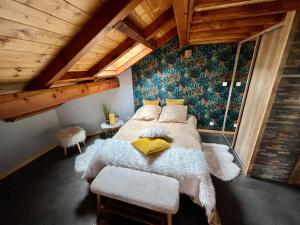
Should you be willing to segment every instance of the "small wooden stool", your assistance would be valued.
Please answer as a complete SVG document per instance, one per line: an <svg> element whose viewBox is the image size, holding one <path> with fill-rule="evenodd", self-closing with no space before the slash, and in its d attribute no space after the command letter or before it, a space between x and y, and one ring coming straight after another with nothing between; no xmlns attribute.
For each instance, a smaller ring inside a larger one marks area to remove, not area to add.
<svg viewBox="0 0 300 225"><path fill-rule="evenodd" d="M65 156L67 155L67 148L70 147L77 145L77 147L80 153L82 153L79 142L80 143L81 142L85 144L86 135L86 131L79 127L68 127L70 128L62 129L60 130L57 135L58 137L59 145L63 147Z"/></svg>
<svg viewBox="0 0 300 225"><path fill-rule="evenodd" d="M179 182L172 178L160 175L112 166L107 166L101 171L91 184L90 190L97 195L97 211L100 219L102 210L103 211L114 213L112 210L106 209L104 205L101 205L100 198L102 196L124 202L144 208L158 212L163 213L167 215L167 221L168 225L172 225L172 215L177 213L179 206ZM129 213L121 215L141 222L142 220Z"/></svg>

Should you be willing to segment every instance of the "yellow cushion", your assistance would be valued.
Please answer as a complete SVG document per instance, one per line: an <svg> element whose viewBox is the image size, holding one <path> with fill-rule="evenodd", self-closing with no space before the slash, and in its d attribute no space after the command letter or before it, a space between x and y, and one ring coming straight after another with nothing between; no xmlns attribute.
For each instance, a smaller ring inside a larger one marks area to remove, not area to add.
<svg viewBox="0 0 300 225"><path fill-rule="evenodd" d="M146 155L162 151L168 149L170 146L170 144L164 140L159 138L140 138L132 142L132 145L138 150Z"/></svg>
<svg viewBox="0 0 300 225"><path fill-rule="evenodd" d="M167 105L184 105L184 99L166 99Z"/></svg>
<svg viewBox="0 0 300 225"><path fill-rule="evenodd" d="M159 104L159 100L143 100L143 105L154 105L158 106Z"/></svg>

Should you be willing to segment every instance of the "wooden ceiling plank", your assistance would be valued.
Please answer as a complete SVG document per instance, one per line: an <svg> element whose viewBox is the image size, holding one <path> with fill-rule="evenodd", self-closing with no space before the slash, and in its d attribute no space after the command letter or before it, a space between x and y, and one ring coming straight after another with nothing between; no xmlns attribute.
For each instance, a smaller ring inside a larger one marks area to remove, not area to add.
<svg viewBox="0 0 300 225"><path fill-rule="evenodd" d="M194 6L194 12L200 12L218 9L221 9L235 7L249 5L257 4L261 3L277 1L275 0L231 0L227 1L224 1L224 3L217 1L207 3L204 1L200 1L200 3Z"/></svg>
<svg viewBox="0 0 300 225"><path fill-rule="evenodd" d="M239 34L243 35L255 32L259 32L264 29L264 26L252 26L248 27L232 28L225 29L213 30L209 31L205 31L195 32L191 33L190 37L191 39L195 39L206 38L206 37L210 38L216 38L220 36L224 36L228 35Z"/></svg>
<svg viewBox="0 0 300 225"><path fill-rule="evenodd" d="M145 39L141 31L127 19L126 18L123 20L118 22L113 28L125 34L130 38L136 41L137 42L141 43L148 47L152 49L155 49L156 47L154 44L149 41Z"/></svg>
<svg viewBox="0 0 300 225"><path fill-rule="evenodd" d="M114 88L119 87L119 80L115 78L116 79L106 80L84 84L55 88L41 90L21 92L19 93L9 94L0 96L0 119L3 120L20 116L60 104L70 100L89 95L105 91Z"/></svg>
<svg viewBox="0 0 300 225"><path fill-rule="evenodd" d="M127 53L130 49L136 45L137 45L136 41L130 38L128 38L124 41L116 48L100 60L100 61L88 70L90 71L86 73L86 76L90 76L89 72L93 72L94 74L95 75L100 72L103 68L107 67L117 60L123 55ZM157 19L147 26L142 33L146 40L148 40L154 36L161 28L171 20L174 14L172 8L170 8L157 18ZM66 78L70 79L70 77L67 72L61 79L62 80ZM161 41L154 41L159 44L162 43L163 38ZM174 31L174 29L172 35L175 36ZM83 74L80 75L83 77ZM176 28L175 31L177 32Z"/></svg>
<svg viewBox="0 0 300 225"><path fill-rule="evenodd" d="M194 0L189 0L188 13L187 23L187 27L186 36L187 40L189 39L191 24L192 24L192 20L194 9L193 11L194 5Z"/></svg>
<svg viewBox="0 0 300 225"><path fill-rule="evenodd" d="M205 31L223 29L236 28L252 26L265 25L273 25L280 22L284 20L285 14L278 14L274 15L262 16L257 17L253 17L238 19L229 20L212 22L202 23L196 24L192 24L190 31L190 32L194 32Z"/></svg>
<svg viewBox="0 0 300 225"><path fill-rule="evenodd" d="M28 89L30 90L39 89L51 86L54 82L60 79L70 68L96 44L105 37L105 35L109 30L113 26L120 20L124 19L142 0L115 0L114 3L108 2L102 6L89 22L88 22L69 44L63 49L57 57L52 60L50 64L49 63L43 72L34 80L29 84Z"/></svg>
<svg viewBox="0 0 300 225"><path fill-rule="evenodd" d="M245 18L250 17L263 16L277 14L285 13L291 10L295 10L300 9L300 1L288 0L278 1L263 3L255 5L247 5L238 7L234 7L214 10L194 13L193 19L193 23L201 23L217 21Z"/></svg>
<svg viewBox="0 0 300 225"><path fill-rule="evenodd" d="M57 0L53 1L45 0L13 0L15 1L28 6L35 9L42 11L68 22L78 26L81 26L89 20L92 17L78 8L67 2L63 0Z"/></svg>
<svg viewBox="0 0 300 225"><path fill-rule="evenodd" d="M0 19L0 31L1 35L8 37L24 40L40 43L42 43L59 46L63 46L71 40L71 38L70 37L59 34L41 29L30 26L16 22L1 18Z"/></svg>
<svg viewBox="0 0 300 225"><path fill-rule="evenodd" d="M187 41L187 36L188 18L189 4L189 0L173 0L173 6L175 18L177 26L177 28L179 39L180 46L182 46L186 45Z"/></svg>
<svg viewBox="0 0 300 225"><path fill-rule="evenodd" d="M177 27L175 27L170 30L164 35L158 39L156 41L157 44L155 44L159 47L163 46L164 44L170 40L170 39L178 34L177 29Z"/></svg>
<svg viewBox="0 0 300 225"><path fill-rule="evenodd" d="M174 16L174 12L172 7L171 7L167 10L154 21L150 24L147 27L143 32L143 36L148 40L152 39L155 35L158 32L171 20L173 20Z"/></svg>
<svg viewBox="0 0 300 225"><path fill-rule="evenodd" d="M242 40L241 38L229 38L231 39L225 38L227 39L218 39L202 40L193 40L189 42L189 45L192 45L207 44L224 43L236 43Z"/></svg>

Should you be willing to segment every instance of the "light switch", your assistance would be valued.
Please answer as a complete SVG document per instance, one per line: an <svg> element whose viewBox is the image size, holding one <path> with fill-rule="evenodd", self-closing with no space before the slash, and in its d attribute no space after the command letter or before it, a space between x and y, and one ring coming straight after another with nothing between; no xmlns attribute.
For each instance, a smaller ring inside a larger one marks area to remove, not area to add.
<svg viewBox="0 0 300 225"><path fill-rule="evenodd" d="M222 86L227 86L228 84L228 82L224 82L223 81Z"/></svg>
<svg viewBox="0 0 300 225"><path fill-rule="evenodd" d="M234 128L238 127L237 126L236 122L234 125Z"/></svg>
<svg viewBox="0 0 300 225"><path fill-rule="evenodd" d="M241 82L239 81L237 82L236 83L237 88L238 87L241 86Z"/></svg>
<svg viewBox="0 0 300 225"><path fill-rule="evenodd" d="M212 120L209 124L210 126L214 126L214 122Z"/></svg>

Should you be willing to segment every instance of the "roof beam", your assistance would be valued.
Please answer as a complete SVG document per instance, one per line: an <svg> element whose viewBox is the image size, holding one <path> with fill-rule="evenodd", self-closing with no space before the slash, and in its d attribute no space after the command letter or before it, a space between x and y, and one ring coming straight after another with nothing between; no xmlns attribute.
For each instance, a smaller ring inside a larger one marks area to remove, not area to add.
<svg viewBox="0 0 300 225"><path fill-rule="evenodd" d="M188 41L189 38L191 25L192 23L192 19L194 11L194 0L189 0L188 12L187 21L187 26L186 37Z"/></svg>
<svg viewBox="0 0 300 225"><path fill-rule="evenodd" d="M164 35L157 40L156 39L156 44L159 48L160 47L170 40L170 39L178 34L177 29L175 26L174 28L170 30Z"/></svg>
<svg viewBox="0 0 300 225"><path fill-rule="evenodd" d="M128 38L124 41L116 48L103 58L97 63L87 71L80 74L81 78L88 76L92 76L97 74L99 72L104 68L110 65L116 60L128 51L138 43L134 40L130 38ZM152 39L158 31L159 31L166 25L167 25L169 21L173 19L174 13L172 7L171 7L167 10L161 15L153 22L146 27L142 32L145 39L148 40ZM67 72L62 78L61 80L67 79L71 79L74 75L69 74L70 72ZM71 72L73 73L78 73L76 72ZM93 75L90 74L92 73Z"/></svg>
<svg viewBox="0 0 300 225"><path fill-rule="evenodd" d="M196 24L192 24L190 31L191 32L208 31L212 30L225 29L236 28L252 26L265 25L269 25L271 26L284 20L285 14L278 14L274 15L262 16L256 17L252 17L240 19L229 20L212 22L202 23Z"/></svg>
<svg viewBox="0 0 300 225"><path fill-rule="evenodd" d="M76 62L104 37L107 32L119 21L123 19L138 5L143 1L141 0L115 0L106 2L98 11L87 24L84 25L81 30L72 40L60 53L57 57L52 60L44 70L40 73L38 77L29 84L28 89L32 90L35 89L39 89L49 87L56 81L60 79Z"/></svg>
<svg viewBox="0 0 300 225"><path fill-rule="evenodd" d="M70 100L89 95L105 91L114 88L119 87L119 81L116 77L115 79L105 80L84 84L54 88L47 89L41 90L29 91L11 94L3 95L0 96L0 119L3 120L11 119L29 114L58 105Z"/></svg>
<svg viewBox="0 0 300 225"><path fill-rule="evenodd" d="M243 27L237 28L223 29L217 30L205 31L195 32L191 33L190 38L193 39L201 39L218 37L223 36L233 35L237 34L245 36L246 35L257 32L257 33L264 29L264 26L251 26L249 27Z"/></svg>
<svg viewBox="0 0 300 225"><path fill-rule="evenodd" d="M194 13L193 19L193 23L201 23L217 21L246 18L249 17L263 16L277 14L286 13L287 11L300 9L300 1L288 0L281 0L283 1L268 2L255 5L248 5L244 6L227 8L201 12Z"/></svg>
<svg viewBox="0 0 300 225"><path fill-rule="evenodd" d="M241 38L225 38L221 39L223 38L217 39L219 38L215 39L217 38L213 39L204 39L192 40L188 43L191 45L207 44L222 43L236 43L242 40Z"/></svg>
<svg viewBox="0 0 300 225"><path fill-rule="evenodd" d="M173 7L176 21L179 40L180 46L182 46L186 45L187 41L187 34L188 22L189 4L189 0L173 0Z"/></svg>
<svg viewBox="0 0 300 225"><path fill-rule="evenodd" d="M148 47L152 49L154 49L157 47L150 41L146 40L143 35L141 31L133 24L127 19L126 18L123 20L118 22L113 28L125 34L130 38L136 41L137 42L141 43Z"/></svg>
<svg viewBox="0 0 300 225"><path fill-rule="evenodd" d="M218 9L222 9L226 8L242 6L256 4L275 1L277 0L231 0L225 1L222 5L222 2L218 1L210 2L212 1L205 1L201 0L200 2L199 0L199 4L195 5L194 10L196 12L200 12Z"/></svg>

